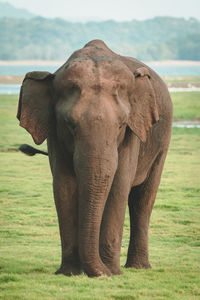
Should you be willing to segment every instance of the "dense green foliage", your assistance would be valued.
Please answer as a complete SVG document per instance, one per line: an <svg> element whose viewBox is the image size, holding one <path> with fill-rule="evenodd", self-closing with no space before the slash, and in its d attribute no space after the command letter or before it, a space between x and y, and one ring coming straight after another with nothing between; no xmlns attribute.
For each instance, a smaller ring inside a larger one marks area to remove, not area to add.
<svg viewBox="0 0 200 300"><path fill-rule="evenodd" d="M121 54L135 57L142 60L161 60L165 59L200 60L200 21L192 18L188 20L182 18L162 17L157 17L153 19L143 21L117 22L111 20L103 22L73 23L68 22L62 19L47 19L40 17L27 20L23 19L0 18L0 60L7 60L34 59L52 60L65 59L75 50L82 47L84 44L93 39L102 39L115 51Z"/></svg>
<svg viewBox="0 0 200 300"><path fill-rule="evenodd" d="M24 129L19 127L16 117L17 103L17 96L0 96L0 126L1 130L0 157L1 170L0 175L0 195L1 215L0 238L0 298L7 300L25 299L32 300L62 299L77 300L81 299L86 300L132 300L136 299L147 300L177 299L186 300L194 300L200 298L199 265L199 209L200 145L199 129L185 129L177 128L173 129L172 140L151 220L150 233L150 260L153 268L149 270L139 270L123 269L124 274L120 276L97 278L91 279L84 275L68 277L52 275L60 263L60 243L56 213L53 201L51 178L47 157L42 156L28 157L14 150L20 144L25 142L33 144L31 137ZM182 97L182 104L181 118L188 118L187 109L194 110L191 115L195 115L196 111L200 112L199 107L192 107L196 96L192 93L184 93L172 94L175 116L179 116L180 103ZM127 213L124 226L123 243L121 253L121 266L124 264L128 246L129 232L129 222Z"/></svg>

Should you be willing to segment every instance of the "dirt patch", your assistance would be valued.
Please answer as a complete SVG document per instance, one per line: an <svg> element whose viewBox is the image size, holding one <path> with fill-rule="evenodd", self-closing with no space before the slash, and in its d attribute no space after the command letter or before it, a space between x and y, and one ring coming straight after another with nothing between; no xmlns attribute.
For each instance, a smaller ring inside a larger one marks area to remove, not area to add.
<svg viewBox="0 0 200 300"><path fill-rule="evenodd" d="M176 125L200 125L200 120L193 120L189 121L174 121L173 124Z"/></svg>
<svg viewBox="0 0 200 300"><path fill-rule="evenodd" d="M0 151L1 152L6 152L4 153L11 152L21 152L16 148L8 148Z"/></svg>
<svg viewBox="0 0 200 300"><path fill-rule="evenodd" d="M199 88L200 86L200 76L164 76L162 77L165 82L169 88Z"/></svg>
<svg viewBox="0 0 200 300"><path fill-rule="evenodd" d="M147 65L162 66L200 66L200 61L181 60L165 60L161 61L152 61L146 62Z"/></svg>
<svg viewBox="0 0 200 300"><path fill-rule="evenodd" d="M14 76L6 75L4 76L0 75L0 84L21 84L24 78L24 76Z"/></svg>
<svg viewBox="0 0 200 300"><path fill-rule="evenodd" d="M16 66L22 66L20 65L27 66L35 66L39 65L44 66L59 66L63 64L65 62L63 61L56 61L40 60L16 60L14 61L0 60L0 65L5 66L11 65L11 66L15 65Z"/></svg>

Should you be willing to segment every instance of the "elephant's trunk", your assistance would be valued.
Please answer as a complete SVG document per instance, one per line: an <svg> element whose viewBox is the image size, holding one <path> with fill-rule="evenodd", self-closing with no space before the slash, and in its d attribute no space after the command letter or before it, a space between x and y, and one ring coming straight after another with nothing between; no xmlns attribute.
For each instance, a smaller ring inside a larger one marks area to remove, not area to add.
<svg viewBox="0 0 200 300"><path fill-rule="evenodd" d="M89 152L85 153L79 151L74 155L75 169L78 178L79 198L79 248L80 256L83 266L84 271L90 276L111 275L110 272L101 260L99 253L99 243L100 227L104 208L111 186L117 167L118 158L117 157L117 151L113 149L105 152L105 148L101 151L98 149L98 154ZM104 153L101 157L100 153Z"/></svg>

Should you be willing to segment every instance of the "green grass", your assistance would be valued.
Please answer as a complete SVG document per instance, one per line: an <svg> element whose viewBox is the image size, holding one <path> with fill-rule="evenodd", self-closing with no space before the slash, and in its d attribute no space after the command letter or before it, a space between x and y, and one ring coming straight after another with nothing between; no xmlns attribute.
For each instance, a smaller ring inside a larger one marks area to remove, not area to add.
<svg viewBox="0 0 200 300"><path fill-rule="evenodd" d="M61 275L57 276L53 275L60 263L60 240L58 230L57 220L52 193L51 177L47 158L43 156L28 157L18 152L12 152L12 149L25 142L33 145L32 140L27 132L18 126L18 122L15 118L17 102L17 96L0 96L1 123L0 156L1 171L0 176L0 207L0 299L12 300L21 299L33 300L38 299L95 299L124 299L172 299L191 300L200 298L200 272L199 268L200 254L199 205L200 187L199 183L200 173L200 129L188 129L174 128L170 148L156 202L151 219L149 248L152 270L132 270L122 268L125 274L109 278L89 278L84 275L69 278ZM186 94L182 93L172 94L174 105L174 113L177 118L188 119L188 106L190 109L190 116L196 116L197 109L193 102L197 103L200 93L194 92ZM127 213L124 227L123 244L121 255L121 266L125 261L128 245L129 231L129 222ZM45 145L41 147L45 149Z"/></svg>
<svg viewBox="0 0 200 300"><path fill-rule="evenodd" d="M18 105L18 96L16 95L0 95L0 147L0 151L9 149L9 151L11 151L16 148L23 143L34 144L34 143L31 137L23 128L19 126L19 122L17 118L16 117ZM38 147L41 149L45 149L46 143L44 143L44 145Z"/></svg>
<svg viewBox="0 0 200 300"><path fill-rule="evenodd" d="M200 121L200 94L199 90L194 92L175 92L171 93L171 97L173 102L174 108L174 119L175 121L192 120L196 120Z"/></svg>

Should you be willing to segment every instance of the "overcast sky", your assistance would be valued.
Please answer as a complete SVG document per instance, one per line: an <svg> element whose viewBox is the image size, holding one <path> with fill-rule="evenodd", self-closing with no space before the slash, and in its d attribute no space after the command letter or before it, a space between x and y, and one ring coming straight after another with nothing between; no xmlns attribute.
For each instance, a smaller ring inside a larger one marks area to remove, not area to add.
<svg viewBox="0 0 200 300"><path fill-rule="evenodd" d="M0 0L0 2L8 2L19 8L26 8L32 13L46 17L61 17L66 19L77 20L97 19L98 20L113 19L119 21L123 21L135 19L142 20L152 18L156 16L169 16L189 18L190 17L194 17L200 20L200 0Z"/></svg>

